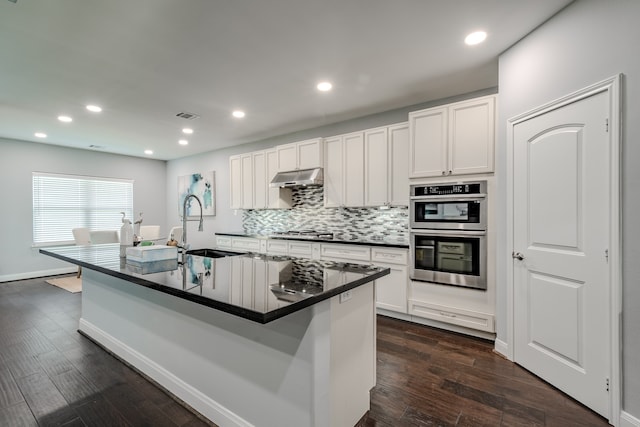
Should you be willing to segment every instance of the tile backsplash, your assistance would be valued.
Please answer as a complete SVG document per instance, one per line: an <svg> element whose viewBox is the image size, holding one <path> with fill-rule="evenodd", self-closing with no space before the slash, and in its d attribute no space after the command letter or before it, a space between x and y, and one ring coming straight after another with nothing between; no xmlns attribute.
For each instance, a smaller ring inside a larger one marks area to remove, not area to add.
<svg viewBox="0 0 640 427"><path fill-rule="evenodd" d="M243 222L244 232L248 234L269 234L277 231L298 230L308 229L331 232L337 237L347 240L354 240L361 239L372 240L393 238L408 239L408 228L409 212L407 207L393 207L389 209L367 208L324 208L323 203L323 187L302 187L293 189L292 194L293 207L289 209L257 210L243 210Z"/></svg>

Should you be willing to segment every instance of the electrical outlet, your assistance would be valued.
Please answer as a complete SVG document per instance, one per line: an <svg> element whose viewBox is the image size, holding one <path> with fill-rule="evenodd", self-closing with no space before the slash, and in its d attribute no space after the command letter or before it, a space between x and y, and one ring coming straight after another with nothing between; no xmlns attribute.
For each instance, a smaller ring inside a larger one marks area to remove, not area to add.
<svg viewBox="0 0 640 427"><path fill-rule="evenodd" d="M352 297L352 291L350 290L348 291L346 291L339 295L339 302L342 303L343 303L351 299Z"/></svg>

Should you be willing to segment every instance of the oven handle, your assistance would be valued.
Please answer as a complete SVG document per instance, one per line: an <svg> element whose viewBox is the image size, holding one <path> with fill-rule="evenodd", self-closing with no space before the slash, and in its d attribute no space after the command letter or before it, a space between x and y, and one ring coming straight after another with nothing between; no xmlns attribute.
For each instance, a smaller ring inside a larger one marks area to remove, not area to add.
<svg viewBox="0 0 640 427"><path fill-rule="evenodd" d="M446 195L422 196L411 196L409 200L426 201L432 200L437 201L445 201L449 200L454 201L480 200L485 200L487 195L488 194L482 193L471 195L462 195L458 196Z"/></svg>
<svg viewBox="0 0 640 427"><path fill-rule="evenodd" d="M468 237L477 236L486 236L486 231L480 230L481 231L471 230L464 230L460 231L456 230L445 230L423 229L411 229L411 234L423 236L432 236L453 237L470 236Z"/></svg>

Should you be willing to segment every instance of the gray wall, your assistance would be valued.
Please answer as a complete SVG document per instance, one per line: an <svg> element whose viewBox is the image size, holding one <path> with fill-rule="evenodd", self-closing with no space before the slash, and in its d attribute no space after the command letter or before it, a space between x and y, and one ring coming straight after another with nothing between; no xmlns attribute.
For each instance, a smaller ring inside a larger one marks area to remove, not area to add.
<svg viewBox="0 0 640 427"><path fill-rule="evenodd" d="M582 88L620 73L624 74L623 92L622 163L623 279L623 368L624 381L623 409L636 417L640 417L640 337L637 327L640 323L640 288L638 284L640 265L637 261L640 251L636 241L640 233L640 224L637 219L637 213L640 209L640 194L638 190L640 183L640 146L637 142L640 132L640 64L638 55L640 2L636 0L618 0L612 1L580 0L572 4L503 54L499 62L499 80L500 96L499 109L498 168L504 172L506 163L506 122L509 118ZM506 239L502 232L498 255L499 265L497 313L499 339L506 340L506 312L505 287L510 278L505 277L504 267L510 256L506 252ZM506 204L504 173L499 173L499 185L503 218L497 221L504 224Z"/></svg>
<svg viewBox="0 0 640 427"><path fill-rule="evenodd" d="M165 184L166 162L155 160L108 154L85 150L81 150L23 141L0 139L0 176L2 184L0 188L0 218L2 218L2 235L3 247L0 259L0 281L31 277L69 266L68 264L40 254L37 249L31 247L32 239L32 171L93 176L125 178L134 180L134 213L144 211L144 225L160 225L162 231L166 233L165 212Z"/></svg>

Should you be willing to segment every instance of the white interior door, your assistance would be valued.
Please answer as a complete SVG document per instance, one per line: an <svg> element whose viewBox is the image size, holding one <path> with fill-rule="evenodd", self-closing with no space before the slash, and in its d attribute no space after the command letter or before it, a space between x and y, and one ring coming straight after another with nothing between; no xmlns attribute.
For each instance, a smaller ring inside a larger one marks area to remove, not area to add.
<svg viewBox="0 0 640 427"><path fill-rule="evenodd" d="M606 90L516 124L513 129L514 179L514 360L526 368L605 417L609 415L608 377L610 370L610 303L608 258L609 232L609 179L608 96Z"/></svg>

